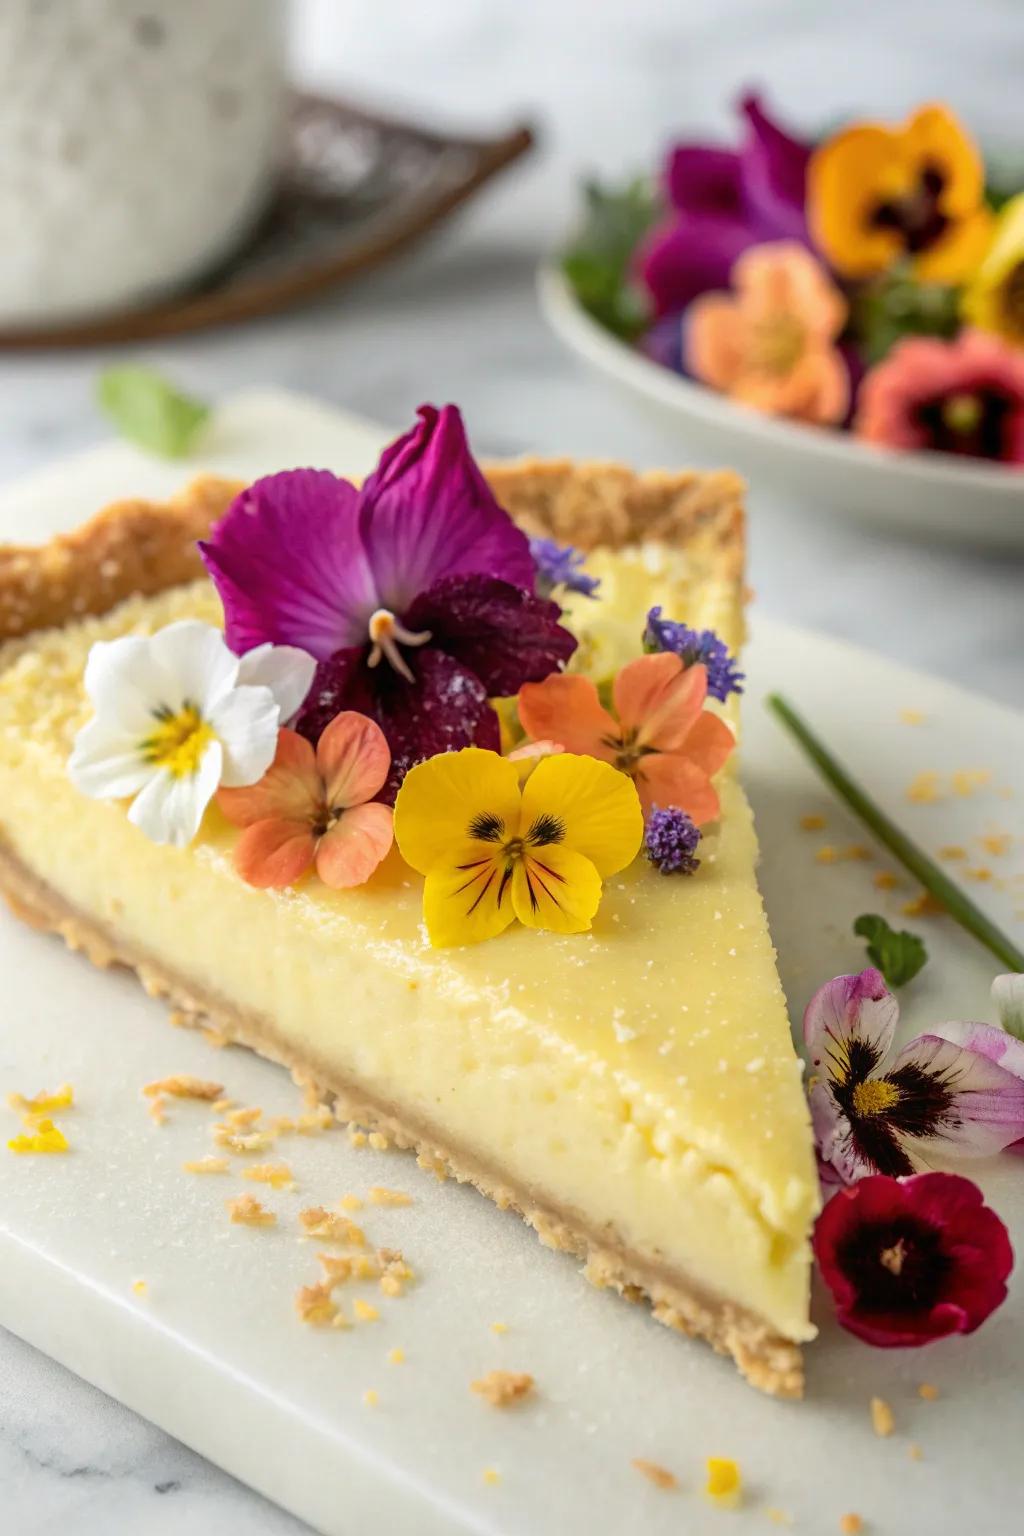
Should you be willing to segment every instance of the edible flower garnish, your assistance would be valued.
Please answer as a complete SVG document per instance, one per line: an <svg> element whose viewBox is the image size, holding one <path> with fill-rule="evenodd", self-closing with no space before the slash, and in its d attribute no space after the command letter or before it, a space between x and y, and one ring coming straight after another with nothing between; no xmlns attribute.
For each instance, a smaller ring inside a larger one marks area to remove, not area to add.
<svg viewBox="0 0 1024 1536"><path fill-rule="evenodd" d="M1014 973L996 977L992 985L992 996L998 1010L1002 1028L1024 1043L1024 974Z"/></svg>
<svg viewBox="0 0 1024 1536"><path fill-rule="evenodd" d="M313 864L322 883L339 890L363 884L387 855L393 840L392 809L373 800L386 782L391 755L384 734L373 720L354 712L342 712L325 729L316 747L290 729L279 730L275 760L259 782L247 788L221 789L216 797L219 808L230 822L245 829L234 851L234 866L243 879L256 887L285 887L297 881Z"/></svg>
<svg viewBox="0 0 1024 1536"><path fill-rule="evenodd" d="M614 714L602 705L595 683L584 676L559 674L521 688L518 698L519 717L524 730L533 740L558 739L570 753L583 753L606 761L633 779L646 815L657 805L680 807L698 826L717 818L720 801L710 779L723 765L736 744L728 726L704 707L708 686L707 670L702 664L686 667L679 656L666 652L641 657L626 665L615 677L612 688Z"/></svg>
<svg viewBox="0 0 1024 1536"><path fill-rule="evenodd" d="M847 303L817 259L801 243L784 241L752 248L739 257L730 274L732 293L711 291L694 300L686 314L684 345L685 366L694 376L741 403L767 413L819 424L839 423L848 413L851 379L836 343L847 318Z"/></svg>
<svg viewBox="0 0 1024 1536"><path fill-rule="evenodd" d="M648 653L667 651L679 655L687 667L702 663L707 671L707 692L723 703L732 692L743 693L744 674L739 670L724 641L712 629L694 630L684 623L662 618L662 609L659 604L649 610L642 641L644 651Z"/></svg>
<svg viewBox="0 0 1024 1536"><path fill-rule="evenodd" d="M647 819L644 842L645 853L650 862L663 874L681 873L691 875L699 868L700 860L695 856L701 837L701 832L688 815L676 806L661 808L655 806Z"/></svg>
<svg viewBox="0 0 1024 1536"><path fill-rule="evenodd" d="M395 836L404 859L425 877L423 916L431 943L439 947L473 943L499 934L517 918L524 926L575 934L589 929L599 904L603 880L631 863L640 846L644 825L636 791L626 778L593 758L566 754L543 757L522 786L516 764L488 751L473 748L437 756L409 770L395 804Z"/></svg>
<svg viewBox="0 0 1024 1536"><path fill-rule="evenodd" d="M292 646L257 645L241 657L229 650L219 629L192 620L171 624L149 637L128 636L92 645L85 669L84 688L95 709L95 717L78 732L68 766L69 777L81 793L100 800L132 799L127 818L154 842L185 846L196 835L206 807L218 787L255 784L273 761L279 724L298 711L313 679L314 659Z"/></svg>
<svg viewBox="0 0 1024 1536"><path fill-rule="evenodd" d="M899 1008L878 970L868 969L859 974L839 976L822 986L812 999L804 1016L804 1035L818 1078L809 1093L816 1142L824 1178L848 1184L875 1172L898 1176L911 1174L925 1163L925 1154L989 1156L1024 1136L1024 1082L976 1043L988 1032L1008 1043L1011 1038L992 1025L943 1025L908 1042L883 1072L883 1064L892 1049ZM973 1038L959 1045L948 1034L969 1029Z"/></svg>
<svg viewBox="0 0 1024 1536"><path fill-rule="evenodd" d="M639 247L636 264L659 316L682 311L693 298L711 288L725 288L733 264L747 248L767 241L807 239L803 205L809 148L786 133L766 113L757 94L747 94L738 103L746 124L746 139L739 153L714 145L682 142L670 151L663 175L665 193L672 213Z"/></svg>
<svg viewBox="0 0 1024 1536"><path fill-rule="evenodd" d="M295 728L313 742L342 710L356 710L376 720L388 740L393 760L383 795L390 801L412 763L473 743L497 749L501 733L488 697L513 695L524 681L541 679L565 662L577 646L574 637L558 624L559 607L533 594L535 569L527 538L499 506L470 453L458 409L423 406L417 427L391 445L360 489L326 471L295 470L261 479L239 496L200 550L225 606L227 641L239 653L264 640L301 646L318 660L314 685Z"/></svg>
<svg viewBox="0 0 1024 1536"><path fill-rule="evenodd" d="M591 598L595 597L601 581L584 572L585 555L570 545L564 546L549 538L535 537L530 539L530 551L536 567L536 589L539 596L550 597L557 588Z"/></svg>
<svg viewBox="0 0 1024 1536"><path fill-rule="evenodd" d="M1018 193L1000 211L992 243L983 261L962 296L962 312L967 321L979 329L992 332L1018 347L1024 347L1024 193Z"/></svg>
<svg viewBox="0 0 1024 1536"><path fill-rule="evenodd" d="M866 121L845 127L814 151L807 172L808 218L815 241L834 268L847 278L864 278L884 271L901 258L909 259L915 275L923 281L957 283L970 276L984 255L991 236L992 217L984 201L984 168L977 148L955 115L943 105L931 104L920 108L903 124L895 127Z"/></svg>
<svg viewBox="0 0 1024 1536"><path fill-rule="evenodd" d="M860 392L853 430L866 440L890 447L917 451L931 450L1016 464L1024 463L1024 353L994 335L965 329L954 341L914 336L897 342L883 361L868 373Z"/></svg>
<svg viewBox="0 0 1024 1536"><path fill-rule="evenodd" d="M839 1324L866 1342L881 1347L914 1347L954 1334L974 1332L1006 1297L1006 1281L1013 1267L1013 1253L1006 1228L995 1212L984 1204L982 1193L971 1180L949 1173L931 1172L901 1179L875 1174L834 1195L818 1219L813 1242L821 1273L834 1298Z"/></svg>

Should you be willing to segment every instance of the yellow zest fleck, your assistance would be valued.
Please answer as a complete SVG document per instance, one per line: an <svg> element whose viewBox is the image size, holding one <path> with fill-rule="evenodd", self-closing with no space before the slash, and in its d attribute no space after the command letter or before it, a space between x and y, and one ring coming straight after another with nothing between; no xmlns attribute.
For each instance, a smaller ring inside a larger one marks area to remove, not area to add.
<svg viewBox="0 0 1024 1536"><path fill-rule="evenodd" d="M376 1407L379 1403L379 1395L377 1391L373 1389L367 1389L363 1395L363 1400L364 1404L370 1407Z"/></svg>
<svg viewBox="0 0 1024 1536"><path fill-rule="evenodd" d="M296 1128L293 1117L282 1115L278 1115L270 1118L267 1123L267 1129L274 1137L294 1132Z"/></svg>
<svg viewBox="0 0 1024 1536"><path fill-rule="evenodd" d="M877 871L873 876L873 884L878 889L886 891L898 888L901 882L896 875L888 871Z"/></svg>
<svg viewBox="0 0 1024 1536"><path fill-rule="evenodd" d="M918 1388L918 1396L923 1400L930 1402L936 1401L940 1396L940 1390L938 1386L928 1382L922 1382Z"/></svg>
<svg viewBox="0 0 1024 1536"><path fill-rule="evenodd" d="M243 1177L253 1181L266 1183L275 1189L294 1189L295 1183L292 1171L287 1164L264 1163L251 1166L243 1171Z"/></svg>
<svg viewBox="0 0 1024 1536"><path fill-rule="evenodd" d="M848 1513L841 1516L839 1523L839 1529L843 1536L857 1536L864 1530L864 1524L860 1515L855 1513Z"/></svg>
<svg viewBox="0 0 1024 1536"><path fill-rule="evenodd" d="M231 1037L212 1027L203 1027L200 1032L203 1039L212 1049L223 1049L233 1043Z"/></svg>
<svg viewBox="0 0 1024 1536"><path fill-rule="evenodd" d="M378 1206L402 1207L412 1205L412 1197L404 1192L379 1186L372 1186L368 1192L368 1197L371 1203Z"/></svg>
<svg viewBox="0 0 1024 1536"><path fill-rule="evenodd" d="M365 1246L365 1233L345 1216L331 1212L323 1207L305 1208L299 1212L299 1220L306 1236L324 1241L359 1247Z"/></svg>
<svg viewBox="0 0 1024 1536"><path fill-rule="evenodd" d="M499 1322L494 1322L490 1325L493 1332L500 1335L508 1332L508 1326L506 1323L498 1321Z"/></svg>
<svg viewBox="0 0 1024 1536"><path fill-rule="evenodd" d="M8 1094L7 1103L11 1109L20 1114L30 1116L50 1115L54 1112L74 1106L73 1087L69 1084L65 1084L53 1092L41 1091L29 1099L17 1092Z"/></svg>
<svg viewBox="0 0 1024 1536"><path fill-rule="evenodd" d="M216 1145L226 1150L239 1154L251 1154L266 1151L272 1146L275 1138L268 1130L261 1130L244 1133L233 1132L227 1125L218 1125L214 1127L213 1138Z"/></svg>
<svg viewBox="0 0 1024 1536"><path fill-rule="evenodd" d="M223 1094L223 1085L215 1082L206 1081L187 1074L176 1074L146 1084L143 1088L143 1095L150 1098L163 1095L184 1099L190 1099L214 1102Z"/></svg>
<svg viewBox="0 0 1024 1536"><path fill-rule="evenodd" d="M196 705L186 703L179 711L166 713L149 736L140 743L140 751L146 761L165 770L175 779L192 777L196 774L207 747L214 739L213 728L203 719Z"/></svg>
<svg viewBox="0 0 1024 1536"><path fill-rule="evenodd" d="M742 1480L738 1465L733 1459L711 1457L706 1460L707 1478L705 1488L708 1497L717 1503L731 1507L738 1505L742 1495Z"/></svg>
<svg viewBox="0 0 1024 1536"><path fill-rule="evenodd" d="M379 1310L375 1306L358 1297L353 1304L353 1312L357 1319L363 1322L371 1322L379 1320L380 1316Z"/></svg>
<svg viewBox="0 0 1024 1536"><path fill-rule="evenodd" d="M183 1170L191 1174L206 1175L227 1173L230 1168L230 1161L226 1158L209 1155L196 1160L188 1161L183 1164Z"/></svg>
<svg viewBox="0 0 1024 1536"><path fill-rule="evenodd" d="M831 845L824 845L815 852L815 860L822 864L832 864L838 862L840 857L838 849Z"/></svg>
<svg viewBox="0 0 1024 1536"><path fill-rule="evenodd" d="M353 1273L353 1260L350 1256L333 1255L321 1252L317 1258L325 1272L325 1282L332 1286L345 1282L351 1278Z"/></svg>
<svg viewBox="0 0 1024 1536"><path fill-rule="evenodd" d="M928 891L924 891L901 905L901 913L907 917L940 916L945 915L947 909Z"/></svg>
<svg viewBox="0 0 1024 1536"><path fill-rule="evenodd" d="M1002 832L1000 833L992 833L983 835L980 840L982 845L988 853L995 857L1005 856L1011 850L1012 840L1008 833Z"/></svg>
<svg viewBox="0 0 1024 1536"><path fill-rule="evenodd" d="M276 1224L276 1214L264 1208L262 1204L250 1194L246 1193L236 1198L225 1202L230 1215L231 1223L242 1224L257 1227L268 1227Z"/></svg>
<svg viewBox="0 0 1024 1536"><path fill-rule="evenodd" d="M908 787L906 793L907 799L913 803L925 804L934 803L943 798L938 773L932 770L925 770L916 775Z"/></svg>
<svg viewBox="0 0 1024 1536"><path fill-rule="evenodd" d="M148 1288L146 1280L140 1278L135 1280L132 1285L133 1293L141 1297L146 1295Z"/></svg>
<svg viewBox="0 0 1024 1536"><path fill-rule="evenodd" d="M962 769L954 772L951 777L952 789L957 796L968 798L974 794L975 790L989 784L992 778L992 770L984 769Z"/></svg>
<svg viewBox="0 0 1024 1536"><path fill-rule="evenodd" d="M992 881L993 877L993 872L987 867L981 866L979 867L969 868L964 871L965 878L981 883L987 883Z"/></svg>
<svg viewBox="0 0 1024 1536"><path fill-rule="evenodd" d="M842 851L842 857L852 861L869 861L872 857L872 853L866 846L858 844L852 844L846 846Z"/></svg>
<svg viewBox="0 0 1024 1536"><path fill-rule="evenodd" d="M917 1443L911 1443L908 1447L908 1455L911 1460L918 1461L922 1461L924 1458L923 1448Z"/></svg>
<svg viewBox="0 0 1024 1536"><path fill-rule="evenodd" d="M301 1321L309 1326L323 1326L332 1324L338 1314L338 1308L331 1296L330 1285L324 1281L314 1284L301 1287L297 1292L295 1298L295 1306Z"/></svg>
<svg viewBox="0 0 1024 1536"><path fill-rule="evenodd" d="M262 1109L257 1106L246 1106L231 1110L226 1117L226 1123L231 1130L238 1131L246 1131L252 1129L260 1119L262 1115Z"/></svg>
<svg viewBox="0 0 1024 1536"><path fill-rule="evenodd" d="M904 708L900 710L899 717L902 723L912 726L918 726L924 723L927 717L922 711L912 708Z"/></svg>
<svg viewBox="0 0 1024 1536"><path fill-rule="evenodd" d="M678 1480L670 1471L657 1463L643 1458L634 1458L631 1463L632 1467L658 1488L666 1491L675 1490L678 1486Z"/></svg>
<svg viewBox="0 0 1024 1536"><path fill-rule="evenodd" d="M371 1148L380 1151L388 1150L390 1146L389 1138L379 1131L371 1131L367 1139Z"/></svg>
<svg viewBox="0 0 1024 1536"><path fill-rule="evenodd" d="M532 1393L535 1384L532 1374L502 1370L492 1370L483 1377L470 1383L471 1391L482 1397L492 1406L498 1408L505 1408L524 1399Z"/></svg>
<svg viewBox="0 0 1024 1536"><path fill-rule="evenodd" d="M399 1347L394 1347L388 1352L387 1359L390 1364L401 1364L406 1362L406 1356L404 1350Z"/></svg>
<svg viewBox="0 0 1024 1536"><path fill-rule="evenodd" d="M166 1121L166 1099L161 1095L157 1095L151 1099L148 1109L148 1113L155 1124L162 1126Z"/></svg>
<svg viewBox="0 0 1024 1536"><path fill-rule="evenodd" d="M499 1471L492 1467L484 1468L482 1475L482 1481L487 1485L493 1486L499 1484L501 1480L501 1475Z"/></svg>
<svg viewBox="0 0 1024 1536"><path fill-rule="evenodd" d="M799 824L802 829L806 831L816 831L823 830L826 825L826 820L825 816L819 813L806 813L800 816Z"/></svg>
<svg viewBox="0 0 1024 1536"><path fill-rule="evenodd" d="M317 1109L300 1114L295 1121L295 1129L299 1135L315 1135L332 1128L336 1123L331 1111L325 1106L321 1105Z"/></svg>
<svg viewBox="0 0 1024 1536"><path fill-rule="evenodd" d="M895 1422L891 1407L887 1401L877 1396L870 1399L870 1410L873 1430L877 1437L888 1437L894 1432Z"/></svg>
<svg viewBox="0 0 1024 1536"><path fill-rule="evenodd" d="M215 1100L210 1106L211 1110L217 1113L222 1113L231 1107L234 1101L226 1097Z"/></svg>
<svg viewBox="0 0 1024 1536"><path fill-rule="evenodd" d="M960 861L967 858L967 850L963 847L959 845L945 845L939 849L939 857L946 861Z"/></svg>
<svg viewBox="0 0 1024 1536"><path fill-rule="evenodd" d="M366 1146L368 1139L366 1133L358 1129L353 1128L349 1130L349 1141L351 1146L355 1148L361 1148Z"/></svg>
<svg viewBox="0 0 1024 1536"><path fill-rule="evenodd" d="M43 1117L31 1122L31 1130L26 1134L21 1134L9 1140L7 1144L9 1149L17 1155L66 1153L69 1149L69 1145L63 1133L50 1119Z"/></svg>
<svg viewBox="0 0 1024 1536"><path fill-rule="evenodd" d="M339 1202L340 1208L345 1211L356 1211L363 1208L363 1201L358 1197L353 1194L346 1194Z"/></svg>
<svg viewBox="0 0 1024 1536"><path fill-rule="evenodd" d="M764 1513L769 1521L777 1525L784 1525L788 1526L792 1524L792 1516L786 1511L776 1507L766 1507Z"/></svg>

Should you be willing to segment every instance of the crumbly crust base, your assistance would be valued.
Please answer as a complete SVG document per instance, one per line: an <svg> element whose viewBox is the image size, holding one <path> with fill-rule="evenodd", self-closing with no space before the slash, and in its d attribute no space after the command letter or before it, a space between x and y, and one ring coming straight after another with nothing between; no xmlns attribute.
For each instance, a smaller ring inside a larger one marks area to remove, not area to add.
<svg viewBox="0 0 1024 1536"><path fill-rule="evenodd" d="M471 1184L502 1208L514 1210L533 1226L544 1245L566 1251L585 1261L585 1275L595 1286L614 1289L631 1301L649 1300L656 1319L680 1332L705 1339L719 1353L731 1356L750 1384L771 1395L792 1398L803 1396L801 1350L747 1310L709 1294L684 1275L630 1250L611 1230L595 1231L573 1211L561 1209L541 1192L520 1186L464 1148L446 1142L443 1134L426 1122L409 1119L399 1107L381 1100L353 1079L344 1078L277 1037L270 1021L241 1011L172 972L72 906L28 870L9 850L0 844L0 890L17 917L39 929L56 933L100 968L123 965L135 971L148 994L164 1000L189 1022L214 1028L220 1035L286 1067L300 1085L315 1084L339 1120L352 1121L381 1132L400 1147L414 1149L422 1166Z"/></svg>
<svg viewBox="0 0 1024 1536"><path fill-rule="evenodd" d="M243 483L204 475L166 504L133 499L112 504L74 531L39 547L0 545L0 641L106 612L130 596L153 594L206 574L195 544L225 512ZM497 499L529 534L545 534L587 549L600 545L614 547L656 538L684 550L702 576L741 583L744 560L743 481L731 472L653 472L641 475L616 464L528 460L517 463L485 466L485 473Z"/></svg>

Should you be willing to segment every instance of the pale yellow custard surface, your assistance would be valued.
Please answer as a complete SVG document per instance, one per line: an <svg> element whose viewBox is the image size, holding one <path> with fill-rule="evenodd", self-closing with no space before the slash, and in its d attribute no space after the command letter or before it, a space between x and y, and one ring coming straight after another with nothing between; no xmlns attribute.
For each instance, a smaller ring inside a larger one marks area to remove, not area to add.
<svg viewBox="0 0 1024 1536"><path fill-rule="evenodd" d="M206 582L147 599L133 599L104 616L12 643L0 650L0 835L18 859L64 899L176 973L263 1020L299 1054L443 1133L447 1140L597 1232L758 1315L787 1339L808 1340L809 1235L818 1189L803 1085L755 875L757 848L750 810L733 771L721 774L722 820L705 836L697 877L663 877L642 860L609 881L591 934L562 936L514 927L495 940L459 950L432 950L421 921L421 881L394 852L365 887L334 893L312 878L285 892L258 891L240 881L229 858L237 833L211 807L197 841L184 851L153 845L127 821L123 805L90 802L72 788L65 767L75 733L90 715L80 680L93 642L148 631L185 616L220 622L219 602ZM735 645L742 619L727 591L693 594L682 557L643 549L625 555L597 554L587 564L606 580L604 603L576 604L573 620L603 669L634 655L647 605L657 601L695 625L712 624Z"/></svg>

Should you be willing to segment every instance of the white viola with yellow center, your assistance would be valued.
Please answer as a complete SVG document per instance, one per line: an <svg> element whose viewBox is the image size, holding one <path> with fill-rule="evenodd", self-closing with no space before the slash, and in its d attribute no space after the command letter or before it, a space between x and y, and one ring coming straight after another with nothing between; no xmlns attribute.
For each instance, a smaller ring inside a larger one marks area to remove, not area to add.
<svg viewBox="0 0 1024 1536"><path fill-rule="evenodd" d="M525 925L566 934L589 930L601 898L602 881L627 866L640 849L644 820L635 787L626 776L594 758L563 753L543 757L522 784L521 765L479 748L437 755L409 770L395 805L395 833L402 856L425 877L423 916L433 946L457 946L496 936L517 919Z"/></svg>
<svg viewBox="0 0 1024 1536"><path fill-rule="evenodd" d="M279 726L298 710L310 688L315 667L313 659L297 648L262 645L240 658L230 651L220 631L200 622L184 620L146 637L128 636L91 647L83 682L96 715L79 733L67 766L77 790L95 799L132 799L127 817L154 842L185 846L195 836L209 801L219 786L240 787L257 783L274 759Z"/></svg>

